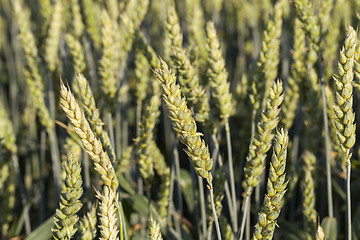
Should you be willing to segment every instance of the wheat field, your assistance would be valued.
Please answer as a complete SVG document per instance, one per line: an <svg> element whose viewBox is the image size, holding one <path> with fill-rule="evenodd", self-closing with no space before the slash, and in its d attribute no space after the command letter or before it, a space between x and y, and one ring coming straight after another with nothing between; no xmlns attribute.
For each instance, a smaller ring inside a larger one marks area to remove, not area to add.
<svg viewBox="0 0 360 240"><path fill-rule="evenodd" d="M76 239L130 240L151 239L248 240L252 239L317 240L360 240L360 145L357 140L357 127L360 117L360 1L355 0L31 0L0 0L0 238L17 240Z"/></svg>

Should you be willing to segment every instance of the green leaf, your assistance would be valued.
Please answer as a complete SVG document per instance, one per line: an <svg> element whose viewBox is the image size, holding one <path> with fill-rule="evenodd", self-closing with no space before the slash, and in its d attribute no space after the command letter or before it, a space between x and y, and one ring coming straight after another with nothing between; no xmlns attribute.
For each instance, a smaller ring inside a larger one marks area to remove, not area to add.
<svg viewBox="0 0 360 240"><path fill-rule="evenodd" d="M187 170L181 169L180 171L180 175L181 179L180 184L184 198L190 212L193 212L194 208L194 199L192 187L192 180L191 176Z"/></svg>
<svg viewBox="0 0 360 240"><path fill-rule="evenodd" d="M323 229L327 240L336 240L337 238L338 233L337 230L337 223L336 218L333 218L327 217L325 218L324 218L321 224L321 226Z"/></svg>
<svg viewBox="0 0 360 240"><path fill-rule="evenodd" d="M131 195L134 195L135 194L135 190L131 187L127 180L126 180L122 174L118 173L116 174L119 182L120 187L124 189L125 191Z"/></svg>
<svg viewBox="0 0 360 240"><path fill-rule="evenodd" d="M52 216L48 219L38 227L25 238L25 240L47 240L52 237L51 230L54 224L54 216Z"/></svg>

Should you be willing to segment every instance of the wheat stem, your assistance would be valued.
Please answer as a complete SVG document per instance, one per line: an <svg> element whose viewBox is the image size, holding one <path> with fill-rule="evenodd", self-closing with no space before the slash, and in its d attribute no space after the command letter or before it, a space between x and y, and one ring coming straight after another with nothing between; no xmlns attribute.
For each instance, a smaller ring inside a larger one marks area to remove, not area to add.
<svg viewBox="0 0 360 240"><path fill-rule="evenodd" d="M235 180L234 175L233 164L232 149L231 140L230 129L228 121L225 124L226 137L227 143L228 156L229 164L230 183L232 200L232 210L234 215L233 228L234 229L238 229L237 216L237 206L236 199Z"/></svg>
<svg viewBox="0 0 360 240"><path fill-rule="evenodd" d="M209 186L210 194L210 199L213 213L215 222L216 229L217 235L218 240L221 240L222 239L221 234L220 228L217 215L215 206L214 201L214 197L212 184L210 182Z"/></svg>

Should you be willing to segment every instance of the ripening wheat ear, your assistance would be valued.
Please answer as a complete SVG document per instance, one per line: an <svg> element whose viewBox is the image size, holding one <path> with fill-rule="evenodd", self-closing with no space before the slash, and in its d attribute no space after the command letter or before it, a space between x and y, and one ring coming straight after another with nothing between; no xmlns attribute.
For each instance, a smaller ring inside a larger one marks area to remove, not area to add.
<svg viewBox="0 0 360 240"><path fill-rule="evenodd" d="M93 161L95 166L95 170L99 173L105 185L116 191L119 184L112 164L107 153L103 149L101 142L95 135L91 129L88 122L85 118L84 114L80 108L74 97L68 88L67 89L61 80L60 86L61 90L60 91L61 96L60 103L61 106L68 118L75 127L75 131L81 140L83 148L89 155Z"/></svg>

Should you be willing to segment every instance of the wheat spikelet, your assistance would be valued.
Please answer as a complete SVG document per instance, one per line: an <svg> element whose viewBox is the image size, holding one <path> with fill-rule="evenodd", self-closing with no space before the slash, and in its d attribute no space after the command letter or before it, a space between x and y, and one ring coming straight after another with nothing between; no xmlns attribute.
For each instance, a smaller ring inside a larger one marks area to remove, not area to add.
<svg viewBox="0 0 360 240"><path fill-rule="evenodd" d="M81 44L79 40L71 34L66 34L65 38L71 54L74 64L74 72L77 73L82 73L85 71L86 67L85 59L83 49Z"/></svg>
<svg viewBox="0 0 360 240"><path fill-rule="evenodd" d="M317 52L319 49L320 37L320 33L319 20L317 16L314 12L313 6L309 0L295 0L294 3L299 17L303 24L304 29L311 43L313 49Z"/></svg>
<svg viewBox="0 0 360 240"><path fill-rule="evenodd" d="M260 107L264 108L265 100L267 97L267 92L269 88L270 88L278 73L279 55L280 44L280 40L282 24L282 3L278 2L274 8L274 13L267 22L265 31L264 32L264 38L262 42L262 47L259 59L255 68L255 73L253 77L252 90L250 97L254 110L258 110ZM263 97L263 102L260 101Z"/></svg>
<svg viewBox="0 0 360 240"><path fill-rule="evenodd" d="M81 140L84 149L89 155L93 161L95 166L95 170L99 173L105 185L115 190L117 189L118 185L118 181L112 164L107 153L103 149L101 142L95 135L91 129L88 122L85 117L74 97L71 93L65 86L61 81L60 89L61 87L60 94L61 94L60 105L75 128L75 131Z"/></svg>
<svg viewBox="0 0 360 240"><path fill-rule="evenodd" d="M282 107L282 112L283 112L281 121L286 129L290 129L293 124L294 119L296 115L296 111L298 107L298 103L300 98L300 87L301 83L305 76L306 70L304 62L306 47L305 34L302 28L302 24L298 18L295 18L294 29L294 44L292 52L292 56L293 61L291 65L291 77L288 78L288 85L286 89L286 96L284 99L284 103Z"/></svg>
<svg viewBox="0 0 360 240"><path fill-rule="evenodd" d="M153 144L154 139L154 135L153 130L154 132L155 125L160 115L160 109L161 101L159 96L155 94L150 100L149 104L147 107L140 126L140 133L139 138L137 142L138 148L139 162L140 172L145 180L151 180L154 174L153 168L154 160L153 155L153 150L150 145Z"/></svg>
<svg viewBox="0 0 360 240"><path fill-rule="evenodd" d="M160 62L158 56L155 52L153 48L147 42L141 31L137 30L135 32L134 38L135 36L135 44L136 48L142 51L142 52L145 56L153 69L156 69L160 67Z"/></svg>
<svg viewBox="0 0 360 240"><path fill-rule="evenodd" d="M71 4L70 9L71 7L72 26L72 32L75 38L78 39L82 36L84 29L84 24L82 20L81 9L79 3L80 0L71 0Z"/></svg>

